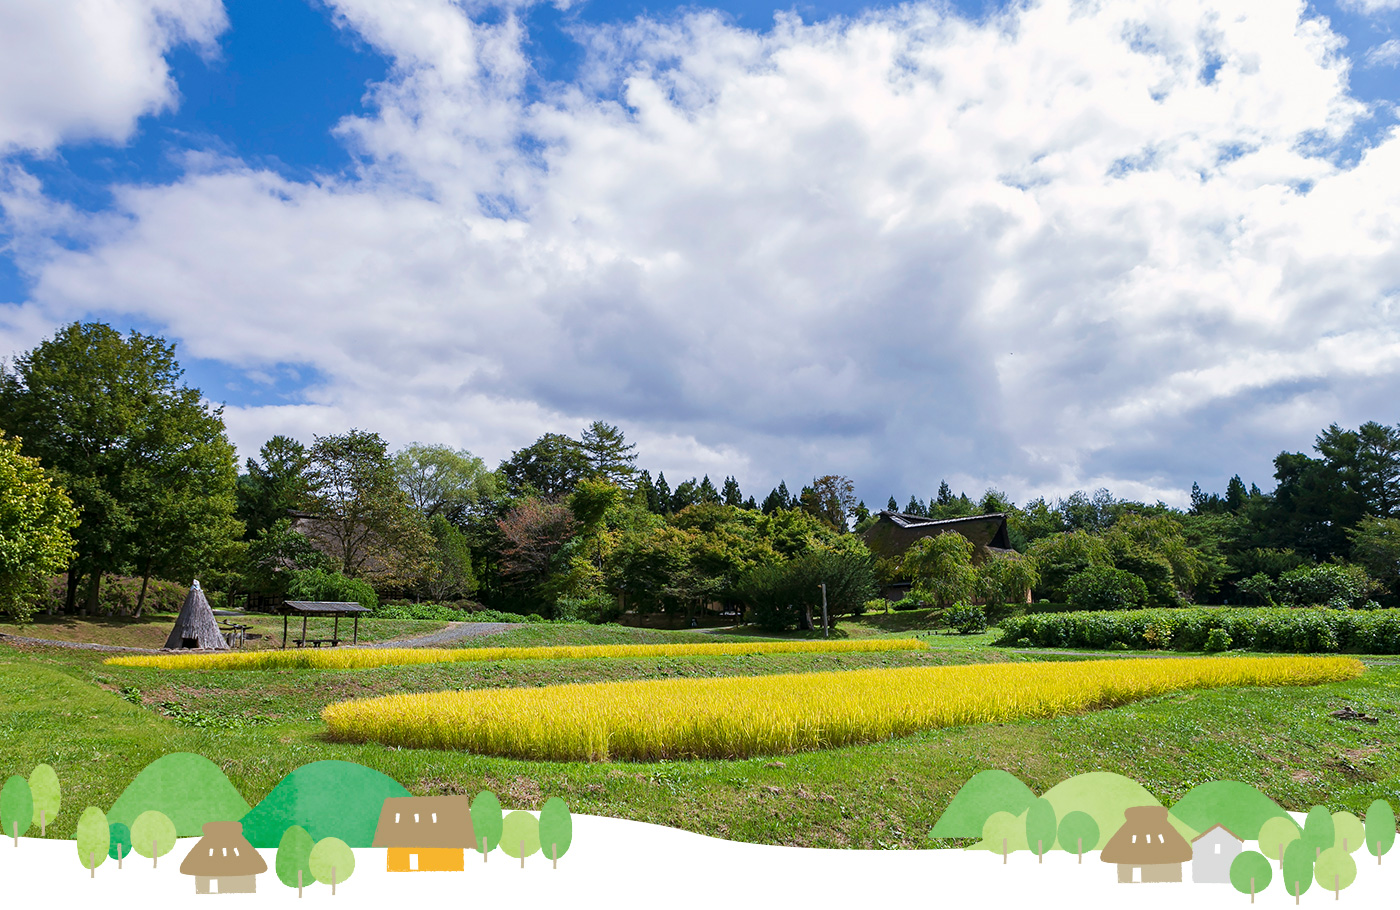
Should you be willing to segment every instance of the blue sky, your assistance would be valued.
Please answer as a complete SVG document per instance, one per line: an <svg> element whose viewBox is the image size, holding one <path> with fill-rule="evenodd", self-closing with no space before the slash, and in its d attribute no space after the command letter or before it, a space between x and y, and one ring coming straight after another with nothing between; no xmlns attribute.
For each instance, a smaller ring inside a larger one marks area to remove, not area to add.
<svg viewBox="0 0 1400 910"><path fill-rule="evenodd" d="M71 319L94 318L176 339L189 380L226 406L231 435L247 455L275 431L307 438L356 425L380 430L395 444L440 440L497 460L548 430L573 433L595 418L619 424L667 477L736 473L748 493L830 472L852 475L867 502L929 494L943 477L973 494L993 485L1020 499L1106 485L1121 494L1182 503L1193 479L1216 490L1236 471L1268 490L1274 453L1305 448L1327 423L1398 422L1390 396L1400 364L1394 168L1400 1L1102 3L812 4L489 3L259 0L134 0L82 18L75 0L19 0L0 14L0 347L21 352Z"/></svg>

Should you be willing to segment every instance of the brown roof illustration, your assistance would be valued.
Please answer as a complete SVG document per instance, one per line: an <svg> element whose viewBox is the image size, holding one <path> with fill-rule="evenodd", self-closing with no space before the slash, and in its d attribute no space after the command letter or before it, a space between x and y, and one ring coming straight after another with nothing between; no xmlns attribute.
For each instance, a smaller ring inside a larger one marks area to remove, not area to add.
<svg viewBox="0 0 1400 910"><path fill-rule="evenodd" d="M203 826L203 835L181 864L179 872L190 875L213 877L228 877L254 875L267 871L267 864L257 851L241 834L242 824L236 821L207 822Z"/></svg>
<svg viewBox="0 0 1400 910"><path fill-rule="evenodd" d="M391 797L385 799L372 844L376 847L437 848L463 848L476 846L470 811L470 799L465 796L432 796L428 797Z"/></svg>
<svg viewBox="0 0 1400 910"><path fill-rule="evenodd" d="M1102 849L1101 860L1105 862L1134 865L1151 865L1177 863L1193 860L1192 849L1185 839L1169 822L1167 808L1162 806L1144 806L1125 809L1125 822Z"/></svg>
<svg viewBox="0 0 1400 910"><path fill-rule="evenodd" d="M1199 834L1190 842L1194 843L1203 838L1208 834L1217 829L1223 831L1236 840L1242 843L1245 839L1237 835L1222 824L1215 824Z"/></svg>

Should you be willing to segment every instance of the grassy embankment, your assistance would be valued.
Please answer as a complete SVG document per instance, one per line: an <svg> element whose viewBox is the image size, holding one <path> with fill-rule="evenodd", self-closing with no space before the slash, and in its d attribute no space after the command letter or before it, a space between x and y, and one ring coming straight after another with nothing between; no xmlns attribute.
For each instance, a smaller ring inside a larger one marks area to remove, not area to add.
<svg viewBox="0 0 1400 910"><path fill-rule="evenodd" d="M0 774L26 773L41 760L55 765L64 785L64 811L50 834L69 838L83 805L109 806L141 766L169 751L196 751L217 761L250 802L257 802L285 774L303 764L328 757L356 761L390 774L417 793L495 791L507 806L538 807L547 796L562 795L575 812L625 817L753 842L830 847L929 847L926 834L959 786L980 769L1004 767L1040 792L1074 773L1108 769L1133 777L1166 802L1208 779L1236 779L1256 785L1287 808L1306 810L1314 802L1358 812L1377 796L1400 804L1400 755L1395 749L1400 667L1376 665L1357 679L1313 687L1203 690L1164 695L1116 709L1076 716L945 728L887 741L773 758L647 763L542 762L329 742L318 712L333 702L385 694L613 680L754 675L879 667L935 666L1028 659L986 645L995 636L932 636L929 651L826 655L487 662L342 671L274 671L257 674L221 671L173 671L103 666L101 653L0 646ZM733 640L754 640L750 634L707 635L604 627L532 625L464 643L467 647ZM896 614L842 627L845 635L903 637L917 630L918 615ZM1345 704L1382 718L1378 725L1341 722L1328 715Z"/></svg>

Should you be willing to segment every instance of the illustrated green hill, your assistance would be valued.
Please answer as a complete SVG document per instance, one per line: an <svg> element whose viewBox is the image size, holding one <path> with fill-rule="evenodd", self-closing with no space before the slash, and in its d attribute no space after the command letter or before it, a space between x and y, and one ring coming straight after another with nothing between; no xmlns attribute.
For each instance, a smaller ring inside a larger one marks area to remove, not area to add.
<svg viewBox="0 0 1400 910"><path fill-rule="evenodd" d="M244 837L255 847L277 848L284 831L292 825L300 825L316 840L331 836L338 837L351 847L371 847L384 799L411 795L402 785L382 773L352 762L325 760L303 766L284 777L257 806L242 817Z"/></svg>
<svg viewBox="0 0 1400 910"><path fill-rule="evenodd" d="M218 766L207 758L193 753L171 753L148 764L126 788L107 813L108 822L131 826L138 815L149 810L158 810L170 818L179 837L200 836L205 822L238 820L248 812L249 806Z"/></svg>
<svg viewBox="0 0 1400 910"><path fill-rule="evenodd" d="M1100 835L1098 843L1091 848L1087 843L1085 849L1101 849L1125 822L1125 809L1137 806L1161 805L1140 783L1121 775L1108 772L1092 772L1072 777L1056 785L1043 795L1055 808L1057 818L1062 818L1071 811L1087 812L1097 824ZM1181 820L1168 815L1172 824L1188 841L1200 833Z"/></svg>
<svg viewBox="0 0 1400 910"><path fill-rule="evenodd" d="M1170 814L1198 831L1204 831L1217 824L1222 825L1242 840L1256 840L1260 829L1264 822L1275 816L1287 817L1287 813L1274 802L1254 787L1238 781L1213 781L1196 786L1171 807Z"/></svg>
<svg viewBox="0 0 1400 910"><path fill-rule="evenodd" d="M1018 816L1024 813L1036 798L1032 790L1010 773L999 770L988 770L977 773L961 787L930 833L933 838L974 837L981 838L986 819L997 811L1005 811Z"/></svg>

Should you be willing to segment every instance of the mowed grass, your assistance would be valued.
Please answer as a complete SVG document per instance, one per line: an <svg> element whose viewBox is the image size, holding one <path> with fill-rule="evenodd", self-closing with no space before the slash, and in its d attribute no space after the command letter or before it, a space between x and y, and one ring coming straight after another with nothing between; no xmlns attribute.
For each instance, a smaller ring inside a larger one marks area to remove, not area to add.
<svg viewBox="0 0 1400 910"><path fill-rule="evenodd" d="M40 761L57 767L64 789L64 809L49 836L71 838L82 806L108 807L144 764L171 751L194 751L215 760L251 803L263 798L286 773L315 760L342 759L374 767L420 794L496 792L507 807L538 809L548 796L563 796L573 812L624 817L749 842L813 847L918 848L937 846L926 834L961 785L979 770L1002 767L1039 792L1076 773L1109 769L1140 780L1158 799L1170 803L1204 780L1236 779L1254 785L1289 809L1305 811L1315 803L1359 813L1376 797L1400 804L1399 667L1374 663L1357 679L1308 687L1199 690L1161 695L1118 708L1065 717L948 727L891 740L776 757L653 763L529 761L453 752L331 742L318 715L330 703L396 692L548 685L576 681L684 678L1039 660L984 645L986 636L930 635L931 651L868 654L541 661L495 661L342 671L273 671L258 675L221 671L182 672L102 666L100 653L0 645L0 775L27 773ZM709 634L605 627L522 625L500 635L465 643L547 644L714 640ZM1345 705L1381 718L1377 725L1337 720L1329 715ZM861 633L909 635L910 630L861 629Z"/></svg>
<svg viewBox="0 0 1400 910"><path fill-rule="evenodd" d="M159 649L163 647L177 618L175 614L147 614L138 619L123 617L37 616L29 624L0 623L0 634L59 641L98 643L130 648ZM448 623L436 621L361 619L358 634L360 642L377 642L428 634L445 628ZM281 617L264 614L252 614L228 618L232 622L249 626L244 650L252 651L281 648L283 629ZM329 637L333 627L330 619L315 618L308 627L309 635ZM300 620L289 623L289 637L300 637ZM353 621L341 620L340 631L348 638L353 626Z"/></svg>
<svg viewBox="0 0 1400 910"><path fill-rule="evenodd" d="M931 728L1054 716L1119 705L1168 692L1194 688L1307 685L1353 678L1364 670L1359 660L1333 657L1086 661L1057 665L1034 664L864 670L850 672L604 683L485 691L457 691L387 696L332 705L320 712L332 739L403 747L449 749L529 759L569 760L739 758L762 754L777 755L899 737Z"/></svg>

